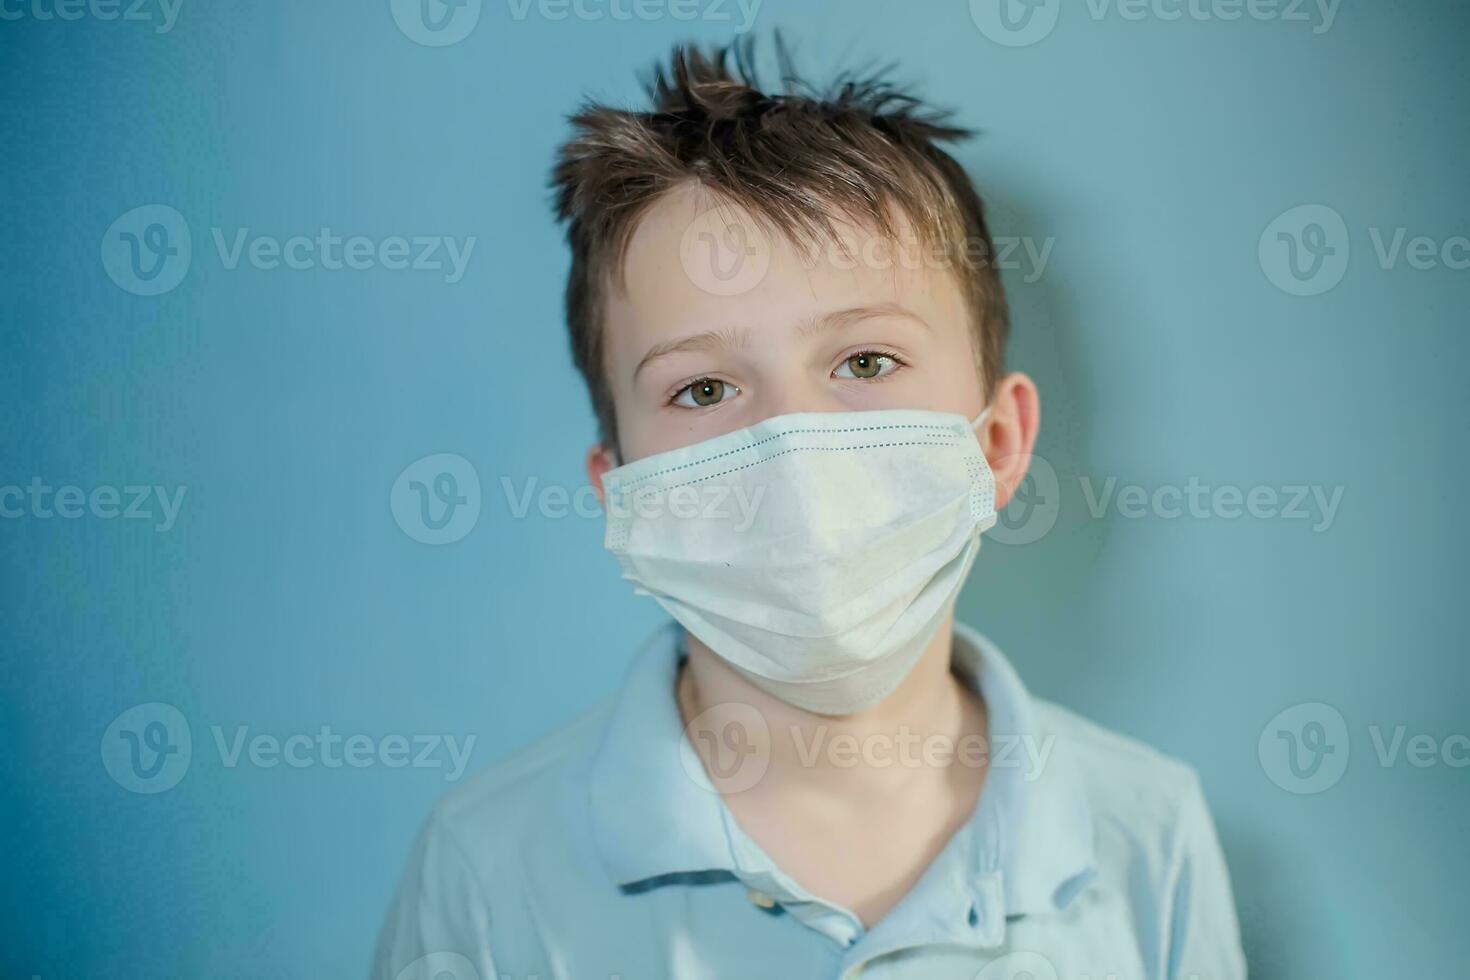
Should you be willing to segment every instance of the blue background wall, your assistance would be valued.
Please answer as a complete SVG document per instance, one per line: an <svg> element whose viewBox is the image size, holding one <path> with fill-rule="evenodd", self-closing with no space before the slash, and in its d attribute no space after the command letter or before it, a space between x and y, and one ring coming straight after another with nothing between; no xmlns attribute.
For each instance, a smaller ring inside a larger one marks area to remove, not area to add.
<svg viewBox="0 0 1470 980"><path fill-rule="evenodd" d="M631 100L641 71L678 38L728 39L730 21L546 17L538 6L486 0L471 32L452 46L423 46L397 27L389 2L183 3L171 28L153 3L147 20L45 19L50 0L0 18L0 486L187 487L176 521L47 516L12 493L0 531L0 976L358 976L415 828L449 783L446 768L227 765L214 736L317 734L476 737L469 765L476 770L566 721L616 686L635 645L660 618L618 580L595 517L516 516L502 480L577 489L592 417L567 355L559 302L567 258L542 190L564 117L583 94ZM987 132L959 155L993 205L995 234L1052 244L1046 267L1007 270L1016 322L1011 362L1039 380L1045 408L1040 454L1057 479L1029 487L1033 517L985 546L960 610L1007 649L1034 690L1192 762L1200 771L1228 853L1255 976L1449 976L1464 973L1470 795L1466 593L1467 306L1470 205L1465 5L1344 0L1329 28L1315 5L1307 20L1097 15L1069 0L1045 37L996 37L984 3L764 2L753 26L789 30L809 71L893 57L921 91ZM339 235L476 238L464 278L414 270L228 267L212 237L316 235L324 226ZM405 532L389 501L400 472L437 452L461 455L479 476L481 511L462 540L434 547ZM158 296L119 288L101 257L114 220L152 203L177 209L193 241L182 282ZM1198 517L1089 502L1118 487L1290 488L1342 493L1333 518L1238 515L1225 497ZM159 701L121 726L191 737L192 757L165 793L132 792L114 718ZM1449 263L1379 258L1398 228L1449 247ZM1293 279L1279 231L1334 249L1315 278ZM1319 776L1290 770L1278 731L1328 739ZM1418 761L1378 756L1398 728L1431 738Z"/></svg>

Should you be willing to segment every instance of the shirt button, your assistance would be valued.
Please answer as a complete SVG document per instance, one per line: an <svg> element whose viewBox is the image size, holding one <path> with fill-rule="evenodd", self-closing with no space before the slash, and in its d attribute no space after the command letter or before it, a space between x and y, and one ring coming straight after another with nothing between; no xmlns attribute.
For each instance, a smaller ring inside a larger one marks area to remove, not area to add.
<svg viewBox="0 0 1470 980"><path fill-rule="evenodd" d="M765 893L752 889L747 891L747 896L752 903L761 908L765 909L769 909L774 907L776 903L775 899L771 896Z"/></svg>

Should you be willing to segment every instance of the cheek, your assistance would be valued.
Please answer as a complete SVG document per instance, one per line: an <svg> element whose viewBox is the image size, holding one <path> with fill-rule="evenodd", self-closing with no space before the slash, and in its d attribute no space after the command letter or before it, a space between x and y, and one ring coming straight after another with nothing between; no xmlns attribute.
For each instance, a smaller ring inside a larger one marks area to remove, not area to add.
<svg viewBox="0 0 1470 980"><path fill-rule="evenodd" d="M896 393L902 392L908 400L908 407L972 414L978 411L983 399L983 385L975 359L974 350L964 338L935 337L932 344L916 354L915 364L894 376L892 385L875 387L892 387Z"/></svg>
<svg viewBox="0 0 1470 980"><path fill-rule="evenodd" d="M983 400L983 383L972 355L967 349L947 359L942 370L933 382L936 395L942 397L945 403L952 406L969 404Z"/></svg>
<svg viewBox="0 0 1470 980"><path fill-rule="evenodd" d="M617 424L617 435L620 451L620 462L627 462L651 453L650 446L658 441L657 420L649 417L646 408L631 400L614 398Z"/></svg>
<svg viewBox="0 0 1470 980"><path fill-rule="evenodd" d="M707 436L691 432L687 424L681 424L675 419L663 418L644 425L626 436L620 435L623 452L623 462L629 462L698 442Z"/></svg>
<svg viewBox="0 0 1470 980"><path fill-rule="evenodd" d="M978 340L967 327L960 327L940 338L936 338L939 354L936 384L941 385L951 397L957 397L967 403L972 400L982 399L984 394L978 351Z"/></svg>
<svg viewBox="0 0 1470 980"><path fill-rule="evenodd" d="M689 433L688 421L673 412L661 411L659 405L634 398L615 398L615 409L617 413L618 440L621 453L620 462L625 463L684 445L695 440Z"/></svg>
<svg viewBox="0 0 1470 980"><path fill-rule="evenodd" d="M616 427L616 434L623 461L627 461L647 439L649 427L657 424L658 406L655 399L651 404L649 395L636 389L631 383L616 379L626 379L632 370L621 364L617 355L608 357L609 390Z"/></svg>

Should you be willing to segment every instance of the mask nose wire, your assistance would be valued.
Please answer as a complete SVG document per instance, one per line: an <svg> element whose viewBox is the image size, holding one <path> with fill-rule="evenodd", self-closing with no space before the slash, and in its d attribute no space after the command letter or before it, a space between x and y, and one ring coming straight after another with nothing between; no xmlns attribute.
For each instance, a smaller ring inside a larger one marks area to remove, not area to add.
<svg viewBox="0 0 1470 980"><path fill-rule="evenodd" d="M972 430L979 427L991 412L991 406L986 406L970 423ZM609 448L606 451L610 459L611 464L610 468L616 468L620 466L621 462L616 451Z"/></svg>

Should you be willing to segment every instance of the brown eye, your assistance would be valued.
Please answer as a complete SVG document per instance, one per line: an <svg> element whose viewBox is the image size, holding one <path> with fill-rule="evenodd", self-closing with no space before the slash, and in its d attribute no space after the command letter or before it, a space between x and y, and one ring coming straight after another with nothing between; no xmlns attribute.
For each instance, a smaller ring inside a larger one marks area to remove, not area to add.
<svg viewBox="0 0 1470 980"><path fill-rule="evenodd" d="M692 386L692 396L696 404L703 406L715 404L722 400L724 392L724 382L717 380L705 380Z"/></svg>
<svg viewBox="0 0 1470 980"><path fill-rule="evenodd" d="M715 379L701 379L692 384L682 392L676 402L683 402L686 396L693 405L700 407L705 407L720 403L726 397L726 386L723 381Z"/></svg>
<svg viewBox="0 0 1470 980"><path fill-rule="evenodd" d="M863 352L849 357L845 363L850 376L861 379L867 379L877 377L882 371L885 357L871 352Z"/></svg>

